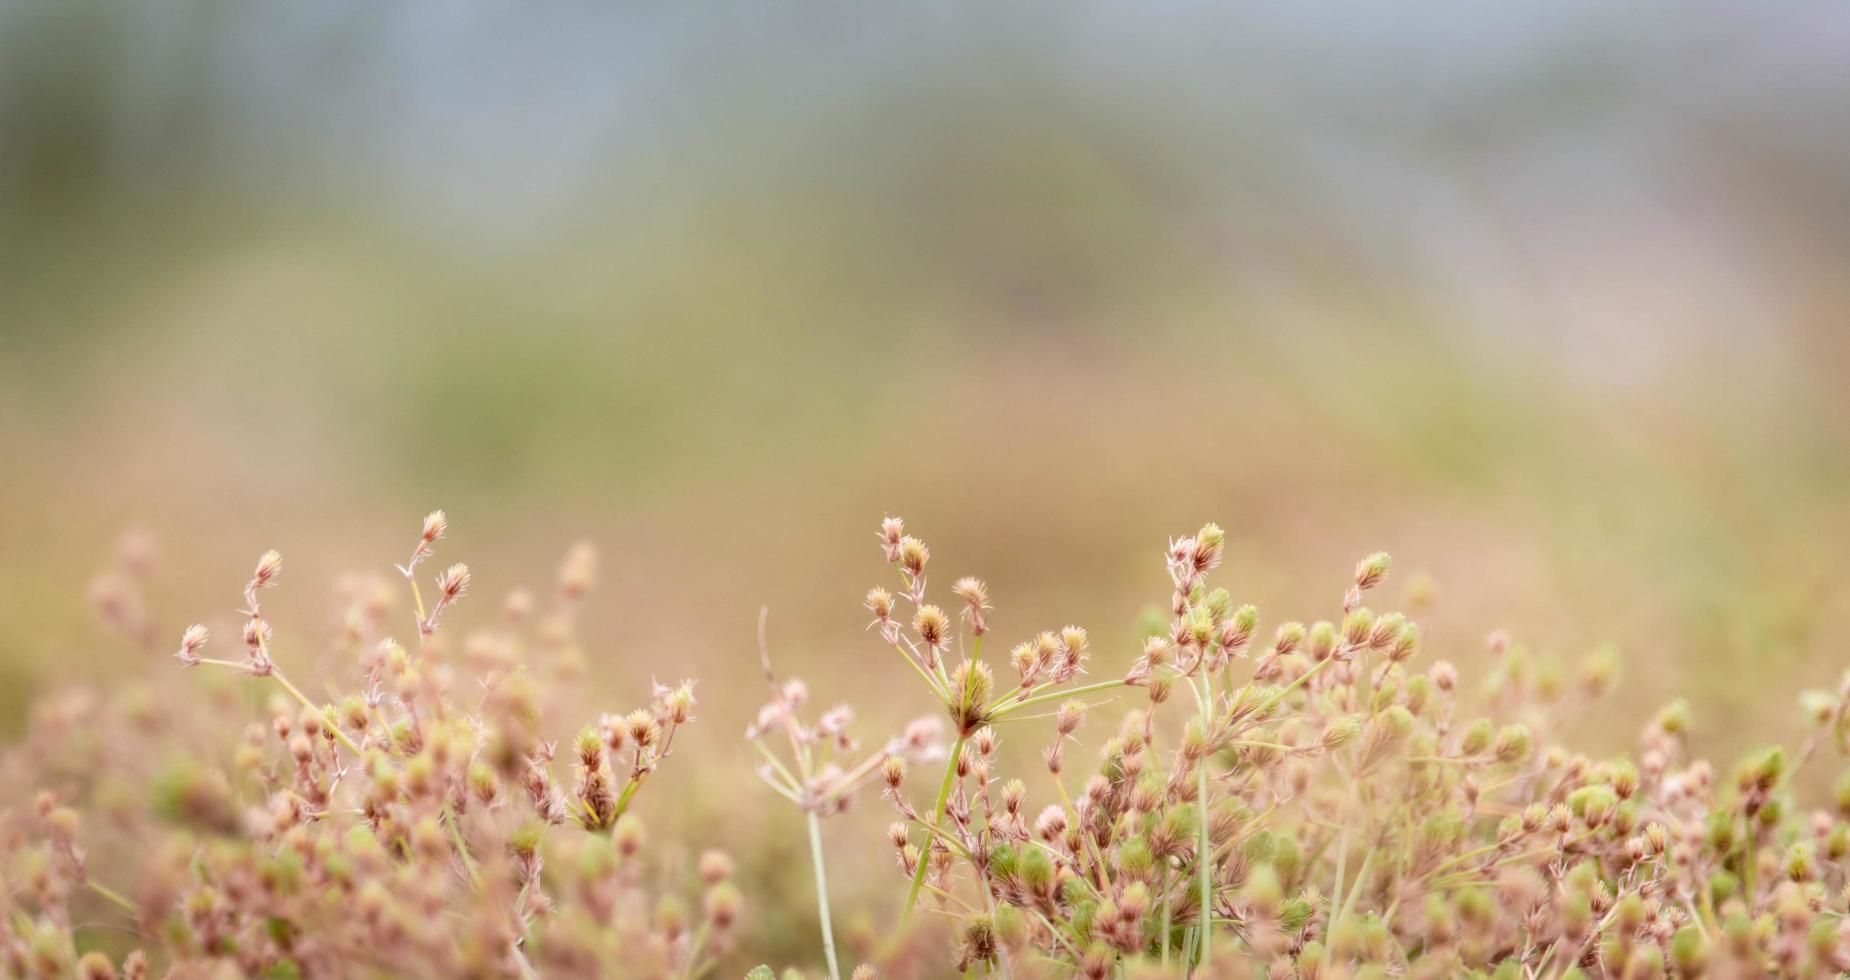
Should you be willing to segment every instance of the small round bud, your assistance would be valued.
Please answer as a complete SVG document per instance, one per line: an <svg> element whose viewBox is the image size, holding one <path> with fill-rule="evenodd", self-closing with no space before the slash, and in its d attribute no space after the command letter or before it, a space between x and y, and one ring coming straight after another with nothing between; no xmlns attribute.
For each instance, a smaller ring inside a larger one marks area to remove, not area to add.
<svg viewBox="0 0 1850 980"><path fill-rule="evenodd" d="M704 883L712 885L730 878L733 873L733 863L726 853L716 850L707 850L700 855L698 866L699 876Z"/></svg>

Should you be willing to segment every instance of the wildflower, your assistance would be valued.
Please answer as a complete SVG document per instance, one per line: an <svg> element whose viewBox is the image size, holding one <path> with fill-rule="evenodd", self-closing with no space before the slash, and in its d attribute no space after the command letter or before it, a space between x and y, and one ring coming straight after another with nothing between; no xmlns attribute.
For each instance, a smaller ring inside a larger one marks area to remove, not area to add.
<svg viewBox="0 0 1850 980"><path fill-rule="evenodd" d="M193 624L184 630L181 638L179 650L176 656L184 666L196 666L200 661L197 652L209 641L209 633L206 627L200 624Z"/></svg>

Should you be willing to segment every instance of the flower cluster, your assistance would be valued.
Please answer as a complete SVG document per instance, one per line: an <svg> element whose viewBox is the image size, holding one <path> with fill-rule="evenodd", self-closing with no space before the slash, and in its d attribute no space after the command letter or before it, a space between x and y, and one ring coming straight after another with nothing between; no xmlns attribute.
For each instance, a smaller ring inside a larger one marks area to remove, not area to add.
<svg viewBox="0 0 1850 980"><path fill-rule="evenodd" d="M180 744L183 735L211 731L213 719L177 719L146 706L127 711L81 696L40 711L29 744L6 760L11 770L57 759L37 780L62 787L0 817L5 916L0 919L0 976L176 976L585 976L691 977L705 974L732 942L743 905L728 856L708 851L690 868L673 859L678 849L653 848L629 804L670 755L676 732L693 719L693 685L658 686L648 706L603 717L574 740L572 781L555 783L547 686L521 664L529 646L551 654L574 646L571 612L591 581L593 558L581 547L568 556L555 605L530 645L531 598L511 596L503 623L451 645L447 629L472 580L467 566L455 564L435 576L428 607L414 576L449 526L439 511L427 517L403 576L411 582L414 648L381 634L390 604L377 590L348 580L338 592L348 607L332 649L348 664L344 678L317 676L329 699L312 699L284 668L296 652L283 647L259 600L282 578L282 556L266 551L243 590L241 659L208 658L209 631L201 624L183 630L177 657L187 668L217 668L273 687L261 722L223 732L229 753L194 752L146 776L121 748ZM97 947L77 956L100 918L135 950L117 961ZM107 864L89 858L90 842L110 850ZM144 810L124 802L134 794L149 800ZM222 706L236 712L235 690Z"/></svg>
<svg viewBox="0 0 1850 980"><path fill-rule="evenodd" d="M1849 684L1802 698L1818 728L1792 761L1777 747L1753 755L1726 781L1687 751L1688 707L1673 703L1646 725L1638 761L1590 758L1547 740L1612 683L1611 654L1595 654L1571 683L1499 634L1489 644L1499 663L1488 705L1505 718L1471 717L1459 696L1457 670L1442 660L1420 667L1421 632L1400 613L1375 614L1363 601L1389 574L1387 554L1361 560L1333 620L1282 623L1255 654L1258 613L1207 581L1223 555L1224 532L1213 524L1171 542L1164 559L1171 587L1168 613L1119 684L1141 692L1107 730L1091 769L1074 774L1067 747L1094 706L1060 693L1042 755L1045 772L1009 777L998 743L1021 722L1010 707L1050 698L1040 692L1074 678L1086 644L1081 630L1039 634L1010 653L1021 686L998 698L978 651L992 611L982 585L964 580L961 630L925 601L923 568L931 552L890 518L880 533L916 613L907 632L884 589L869 594L876 625L947 712L960 733L934 809L916 812L895 783L888 794L902 817L890 834L913 901L921 883L953 926L953 966L1014 976L1245 975L1255 969L1278 978L1494 975L1498 977L1831 976L1850 968L1850 777L1829 807L1800 813L1792 775L1824 745L1850 749ZM1030 804L1030 783L1050 789L1052 802Z"/></svg>
<svg viewBox="0 0 1850 980"><path fill-rule="evenodd" d="M1271 624L1210 581L1226 554L1226 533L1212 524L1172 540L1160 555L1162 602L1118 658L1076 626L1025 632L993 666L982 648L1002 621L983 581L957 578L943 604L926 587L932 551L893 517L878 532L899 581L864 597L893 676L912 680L929 715L869 749L857 744L848 707L815 711L806 685L773 674L761 617L758 654L771 697L743 727L766 783L804 816L822 942L786 937L839 980L822 831L857 821L856 796L877 792L892 812L883 859L859 864L890 877L894 914L851 933L855 980L967 974L1030 977L1511 978L1821 978L1850 972L1850 776L1826 793L1825 759L1850 753L1850 679L1799 698L1810 735L1719 768L1693 751L1690 707L1676 701L1645 717L1635 754L1604 758L1573 749L1576 722L1614 686L1616 657L1601 650L1572 671L1495 633L1484 695L1466 694L1456 667L1427 655L1421 630L1403 613L1374 611L1392 566L1385 553L1358 562L1327 619ZM743 897L729 857L674 838L655 842L633 810L638 793L693 744L694 684L657 685L641 708L601 713L560 751L551 720L580 711L569 694L584 667L575 615L596 574L594 552L573 548L549 597L513 592L489 625L458 635L471 604L471 572L459 563L419 582L449 526L432 513L401 572L410 611L380 577L341 579L338 628L316 657L262 605L282 579L282 556L265 552L242 589L235 657L215 658L206 625L186 627L162 684L191 688L193 712L134 683L40 698L20 742L0 756L10 801L0 806L0 977L438 976L683 978L711 974L739 945ZM106 622L139 643L149 621L139 594L152 551L136 547L92 594ZM400 645L387 632L395 616L416 640ZM930 768L922 796L908 784L915 768ZM784 844L761 865L791 866Z"/></svg>

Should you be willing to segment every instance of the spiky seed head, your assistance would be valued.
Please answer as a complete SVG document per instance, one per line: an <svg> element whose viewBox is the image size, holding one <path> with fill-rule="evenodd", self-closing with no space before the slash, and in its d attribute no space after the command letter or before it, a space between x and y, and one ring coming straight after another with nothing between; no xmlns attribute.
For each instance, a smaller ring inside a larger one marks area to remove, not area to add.
<svg viewBox="0 0 1850 980"><path fill-rule="evenodd" d="M949 621L940 607L930 604L922 604L915 613L912 625L921 640L934 649L941 648L949 642Z"/></svg>
<svg viewBox="0 0 1850 980"><path fill-rule="evenodd" d="M646 709L636 709L626 716L625 724L629 741L640 748L648 748L656 744L661 733L660 726L651 712Z"/></svg>
<svg viewBox="0 0 1850 980"><path fill-rule="evenodd" d="M902 568L914 578L921 575L930 557L930 550L921 540L907 535L898 542L898 561Z"/></svg>
<svg viewBox="0 0 1850 980"><path fill-rule="evenodd" d="M1163 666L1168 663L1171 658L1172 650L1170 642L1165 636L1153 635L1145 639L1143 654L1143 661L1146 666L1153 669Z"/></svg>
<svg viewBox="0 0 1850 980"><path fill-rule="evenodd" d="M192 666L200 662L196 652L204 647L209 639L209 632L203 624L193 624L183 631L178 651L176 656L184 666Z"/></svg>
<svg viewBox="0 0 1850 980"><path fill-rule="evenodd" d="M1288 622L1281 625L1275 635L1274 654L1281 657L1291 654L1306 638L1306 627L1300 622Z"/></svg>
<svg viewBox="0 0 1850 980"><path fill-rule="evenodd" d="M586 726L579 731L575 739L574 746L581 764L587 768L597 768L602 762L604 745L603 740L598 730L590 726Z"/></svg>
<svg viewBox="0 0 1850 980"><path fill-rule="evenodd" d="M951 674L949 711L953 722L963 734L970 735L987 723L990 701L993 691L993 675L989 667L981 661L972 660L960 663Z"/></svg>
<svg viewBox="0 0 1850 980"><path fill-rule="evenodd" d="M902 518L889 516L883 520L877 535L880 538L887 562L899 562L901 555L901 544L904 534L904 522Z"/></svg>
<svg viewBox="0 0 1850 980"><path fill-rule="evenodd" d="M1224 548L1225 534L1221 527L1213 523L1207 523L1197 532L1194 543L1193 560L1197 571L1211 570L1220 563Z"/></svg>
<svg viewBox="0 0 1850 980"><path fill-rule="evenodd" d="M1475 756L1483 754L1491 748L1495 734L1495 728L1490 719L1480 718L1469 725L1463 732L1460 739L1459 748L1460 753L1465 756Z"/></svg>
<svg viewBox="0 0 1850 980"><path fill-rule="evenodd" d="M691 718L691 709L696 703L693 691L693 681L687 681L668 691L662 698L663 712L668 722L677 725L684 724Z"/></svg>
<svg viewBox="0 0 1850 980"><path fill-rule="evenodd" d="M613 753L620 751L628 740L627 717L604 712L599 719L599 726L607 749Z"/></svg>
<svg viewBox="0 0 1850 980"><path fill-rule="evenodd" d="M1455 688L1458 678L1457 668L1448 661L1435 661L1428 671L1428 675L1435 687L1442 692L1450 694Z"/></svg>
<svg viewBox="0 0 1850 980"><path fill-rule="evenodd" d="M1324 728L1320 741L1326 751L1336 751L1354 742L1360 735L1362 728L1361 719L1354 715L1347 715L1331 720Z"/></svg>
<svg viewBox="0 0 1850 980"><path fill-rule="evenodd" d="M421 536L422 543L427 546L442 538L447 529L447 518L443 510L434 510L424 518Z"/></svg>
<svg viewBox="0 0 1850 980"><path fill-rule="evenodd" d="M877 621L884 623L890 620L893 608L893 596L884 588L875 587L867 592L864 602L865 606L873 613Z"/></svg>
<svg viewBox="0 0 1850 980"><path fill-rule="evenodd" d="M1391 564L1390 556L1384 552L1376 552L1358 562L1355 570L1354 581L1356 588L1363 590L1371 589L1380 583L1387 574Z"/></svg>
<svg viewBox="0 0 1850 980"><path fill-rule="evenodd" d="M1365 607L1360 607L1351 611L1345 618L1343 626L1344 642L1349 647L1361 647L1367 645L1372 633L1374 622L1374 613Z"/></svg>
<svg viewBox="0 0 1850 980"><path fill-rule="evenodd" d="M1038 675L1040 663L1035 644L1027 640L1014 646L1011 650L1009 659L1010 663L1021 679L1024 687L1032 685Z"/></svg>
<svg viewBox="0 0 1850 980"><path fill-rule="evenodd" d="M1220 639L1223 646L1233 652L1243 651L1250 642L1257 623L1258 611L1255 606L1248 604L1241 606L1234 610L1223 625Z"/></svg>
<svg viewBox="0 0 1850 980"><path fill-rule="evenodd" d="M1050 804L1042 810L1035 821L1035 832L1037 837L1046 842L1056 841L1065 834L1067 827L1067 817L1062 807L1057 804Z"/></svg>
<svg viewBox="0 0 1850 980"><path fill-rule="evenodd" d="M977 962L990 963L995 960L998 946L997 938L992 921L985 917L976 917L967 921L963 928L958 959L966 965L962 968L967 969L969 964Z"/></svg>
<svg viewBox="0 0 1850 980"><path fill-rule="evenodd" d="M1199 648L1205 647L1213 635L1214 625L1211 613L1204 607L1196 606L1189 611L1185 625L1186 632L1183 639L1186 644Z"/></svg>
<svg viewBox="0 0 1850 980"><path fill-rule="evenodd" d="M1151 672L1146 681L1149 701L1155 705L1163 704L1171 698L1178 676L1177 671L1164 667Z"/></svg>
<svg viewBox="0 0 1850 980"><path fill-rule="evenodd" d="M1520 724L1513 724L1504 727L1498 731L1492 748L1493 754L1500 763L1511 764L1525 760L1532 750L1533 738L1528 728Z"/></svg>
<svg viewBox="0 0 1850 980"><path fill-rule="evenodd" d="M1320 662L1329 658L1335 652L1337 636L1335 627L1327 621L1319 621L1310 628L1306 638L1308 652L1314 661Z"/></svg>
<svg viewBox="0 0 1850 980"><path fill-rule="evenodd" d="M466 564L458 563L452 565L437 577L437 588L445 601L453 601L465 592L470 582L470 572Z"/></svg>
<svg viewBox="0 0 1850 980"><path fill-rule="evenodd" d="M974 634L980 636L987 632L985 614L991 607L986 587L982 581L973 577L965 577L958 580L953 586L953 592L966 604L962 616L970 625Z"/></svg>
<svg viewBox="0 0 1850 980"><path fill-rule="evenodd" d="M279 551L273 549L263 553L259 558L254 571L252 581L253 588L265 588L272 584L279 573L283 562L282 556Z"/></svg>
<svg viewBox="0 0 1850 980"><path fill-rule="evenodd" d="M890 789L897 789L904 781L907 771L906 764L904 758L898 755L887 755L882 763L881 770L883 782Z"/></svg>
<svg viewBox="0 0 1850 980"><path fill-rule="evenodd" d="M1392 612L1376 618L1367 640L1368 647L1378 651L1388 649L1397 641L1402 630L1406 624L1404 615L1397 612Z"/></svg>

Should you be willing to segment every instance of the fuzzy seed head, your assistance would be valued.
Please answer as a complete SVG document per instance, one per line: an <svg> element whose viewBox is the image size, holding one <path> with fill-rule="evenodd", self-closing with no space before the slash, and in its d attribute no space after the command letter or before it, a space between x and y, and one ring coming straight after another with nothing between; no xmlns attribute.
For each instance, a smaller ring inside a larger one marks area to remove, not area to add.
<svg viewBox="0 0 1850 980"><path fill-rule="evenodd" d="M1375 552L1357 563L1353 582L1358 590L1368 590L1379 584L1389 571L1391 560L1386 552Z"/></svg>
<svg viewBox="0 0 1850 980"><path fill-rule="evenodd" d="M1207 523L1196 533L1192 558L1197 571L1207 571L1219 565L1224 549L1225 534L1219 524Z"/></svg>
<svg viewBox="0 0 1850 980"><path fill-rule="evenodd" d="M930 556L929 548L917 538L906 536L898 542L898 561L902 568L915 579L922 574Z"/></svg>
<svg viewBox="0 0 1850 980"><path fill-rule="evenodd" d="M282 566L283 560L279 551L273 549L263 553L258 560L251 581L252 591L272 585Z"/></svg>
<svg viewBox="0 0 1850 980"><path fill-rule="evenodd" d="M1294 622L1288 622L1281 625L1276 632L1274 646L1274 654L1281 657L1291 654L1304 642L1306 635L1306 628L1302 623Z"/></svg>
<svg viewBox="0 0 1850 980"><path fill-rule="evenodd" d="M901 544L904 534L904 520L897 517L887 517L882 523L877 535L881 541L887 562L898 562L901 556Z"/></svg>
<svg viewBox="0 0 1850 980"><path fill-rule="evenodd" d="M445 601L453 601L464 593L470 583L470 572L466 564L456 563L444 571L436 580L439 592Z"/></svg>
<svg viewBox="0 0 1850 980"><path fill-rule="evenodd" d="M919 607L915 613L912 625L914 630L925 644L935 650L943 647L949 642L949 622L942 609L935 605L925 604Z"/></svg>
<svg viewBox="0 0 1850 980"><path fill-rule="evenodd" d="M193 624L183 631L178 651L176 656L184 666L192 666L200 662L196 652L204 647L209 639L209 632L203 624Z"/></svg>
<svg viewBox="0 0 1850 980"><path fill-rule="evenodd" d="M661 734L661 729L653 714L646 709L637 709L627 716L625 722L629 741L640 749L646 749L656 744Z"/></svg>
<svg viewBox="0 0 1850 980"><path fill-rule="evenodd" d="M981 636L987 632L985 613L991 608L985 583L973 577L965 577L957 581L953 586L953 592L966 604L962 614L965 622L969 624L974 635Z"/></svg>

